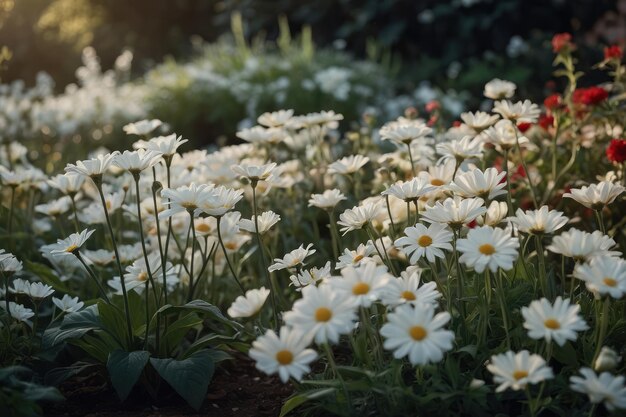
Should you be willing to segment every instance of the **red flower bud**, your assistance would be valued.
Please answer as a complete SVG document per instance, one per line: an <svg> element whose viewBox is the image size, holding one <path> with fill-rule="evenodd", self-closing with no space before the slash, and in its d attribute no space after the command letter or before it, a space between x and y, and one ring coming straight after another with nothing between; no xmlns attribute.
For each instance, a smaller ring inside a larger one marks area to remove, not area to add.
<svg viewBox="0 0 626 417"><path fill-rule="evenodd" d="M619 163L626 161L626 140L622 139L612 139L607 148L606 151L607 158L612 162Z"/></svg>
<svg viewBox="0 0 626 417"><path fill-rule="evenodd" d="M562 105L562 98L560 94L553 94L549 96L544 100L544 105L547 109L552 110L554 110L558 108Z"/></svg>
<svg viewBox="0 0 626 417"><path fill-rule="evenodd" d="M549 115L544 115L540 117L538 121L538 125L542 127L545 130L547 130L554 125L554 117Z"/></svg>
<svg viewBox="0 0 626 417"><path fill-rule="evenodd" d="M573 50L575 45L571 42L572 38L571 34L567 33L554 34L552 41L551 41L554 53L560 53L564 51Z"/></svg>
<svg viewBox="0 0 626 417"><path fill-rule="evenodd" d="M604 50L604 56L605 60L609 60L614 59L621 60L623 55L623 52L621 48L617 45L612 45L614 46L605 47Z"/></svg>
<svg viewBox="0 0 626 417"><path fill-rule="evenodd" d="M430 113L440 108L440 104L438 101L434 100L433 100L429 102L425 105L425 107L426 111Z"/></svg>
<svg viewBox="0 0 626 417"><path fill-rule="evenodd" d="M591 105L595 105L600 103L608 98L608 92L602 88L595 86L585 88L580 88L575 90L572 95L572 99L575 104Z"/></svg>
<svg viewBox="0 0 626 417"><path fill-rule="evenodd" d="M531 123L524 122L522 123L518 123L517 126L518 128L521 133L525 133L532 125Z"/></svg>

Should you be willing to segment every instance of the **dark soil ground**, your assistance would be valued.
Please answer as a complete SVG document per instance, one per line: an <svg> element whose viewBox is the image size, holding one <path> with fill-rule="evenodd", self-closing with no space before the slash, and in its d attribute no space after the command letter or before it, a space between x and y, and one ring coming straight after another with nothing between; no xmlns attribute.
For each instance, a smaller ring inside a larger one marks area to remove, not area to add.
<svg viewBox="0 0 626 417"><path fill-rule="evenodd" d="M44 409L44 415L52 417L121 417L125 416L142 417L176 417L180 416L191 417L227 417L278 416L282 405L292 392L291 386L282 384L277 377L269 377L256 370L252 361L248 357L241 355L229 363L223 363L218 368L209 388L204 404L199 411L194 410L174 393L167 395L155 402L148 397L141 399L131 400L121 403L103 375L93 374L86 378L69 380L59 388L66 398L66 402L50 405Z"/></svg>

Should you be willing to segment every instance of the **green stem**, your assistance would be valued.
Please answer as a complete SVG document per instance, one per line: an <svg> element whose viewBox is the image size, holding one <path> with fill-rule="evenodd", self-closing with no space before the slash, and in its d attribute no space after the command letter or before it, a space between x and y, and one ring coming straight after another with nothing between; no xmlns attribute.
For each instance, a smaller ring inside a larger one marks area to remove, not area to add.
<svg viewBox="0 0 626 417"><path fill-rule="evenodd" d="M245 291L237 276L237 275L230 261L225 245L224 245L221 233L221 220L222 216L217 216L216 218L218 237L219 242L224 254L225 259L229 269L232 275L240 289L243 295Z"/></svg>
<svg viewBox="0 0 626 417"><path fill-rule="evenodd" d="M509 216L513 216L514 214L512 202L511 188L508 167L508 155L509 149L504 147L503 151L504 155L503 165L503 169L505 173L505 177L507 189L507 194L506 196Z"/></svg>
<svg viewBox="0 0 626 417"><path fill-rule="evenodd" d="M126 287L124 277L124 271L121 264L119 252L111 222L102 188L101 178L96 178L94 182L98 190L103 208L108 229L111 238L115 256L116 262L120 276L120 279L123 296L125 317L126 319L127 331L129 339L128 341L132 344L133 340L132 327L130 317L130 312Z"/></svg>
<svg viewBox="0 0 626 417"><path fill-rule="evenodd" d="M135 181L136 199L137 207L138 225L140 236L140 240L148 277L149 284L152 286L156 308L159 309L158 302L158 298L155 284L153 278L152 272L150 266L148 255L145 242L145 238L143 228L143 223L140 204L141 203L139 185L139 174L133 174Z"/></svg>
<svg viewBox="0 0 626 417"><path fill-rule="evenodd" d="M413 177L416 177L416 174L414 162L410 143L406 143L407 147L410 161L412 173Z"/></svg>
<svg viewBox="0 0 626 417"><path fill-rule="evenodd" d="M87 264L78 250L73 253L75 256L85 268L88 274L93 280L96 284L100 292L103 299L109 304L111 303L107 295L105 290L93 271Z"/></svg>
<svg viewBox="0 0 626 417"><path fill-rule="evenodd" d="M261 236L258 226L258 214L256 192L257 181L252 181L251 185L253 194L253 213L255 229L255 233L259 250L259 255L261 259L262 266L266 279L267 284L270 288L270 297L272 308L275 329L278 329L279 324L276 297L276 289L271 278L265 258Z"/></svg>
<svg viewBox="0 0 626 417"><path fill-rule="evenodd" d="M609 322L610 304L610 297L606 296L603 303L602 310L602 315L596 320L599 324L599 332L595 352L591 364L592 369L600 353L607 331Z"/></svg>
<svg viewBox="0 0 626 417"><path fill-rule="evenodd" d="M516 138L516 148L520 157L520 160L526 175L526 177L529 187L533 201L535 209L539 209L535 190L531 180L529 171L523 155L519 141L518 129L514 121L511 120L515 134Z"/></svg>

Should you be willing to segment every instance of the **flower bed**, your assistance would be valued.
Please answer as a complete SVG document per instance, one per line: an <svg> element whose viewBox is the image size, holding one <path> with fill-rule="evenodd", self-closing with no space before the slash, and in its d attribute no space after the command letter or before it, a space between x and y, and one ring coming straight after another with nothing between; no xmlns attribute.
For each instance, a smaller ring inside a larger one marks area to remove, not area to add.
<svg viewBox="0 0 626 417"><path fill-rule="evenodd" d="M565 91L547 98L542 108L528 100L514 101L516 85L497 79L485 86L485 96L493 100L491 112L468 112L447 129L437 102L428 105L429 120L418 119L413 111L377 129L366 116L354 131L340 134L338 127L344 116L331 110L297 116L292 109L263 113L256 126L237 131L244 143L210 151L186 148L190 143L178 135L158 136L161 120L146 120L124 126L134 150L104 152L71 164L52 178L33 166L19 144L5 142L1 156L3 247L0 260L3 281L2 320L2 407L37 414L40 400L59 400L59 384L106 370L107 379L120 401L155 403L166 397L180 398L198 411L220 388L211 381L247 354L258 370L292 386L293 394L283 402L280 414L487 415L602 415L626 409L623 354L626 271L623 210L626 165L623 151L624 81L621 50L609 49L601 66L614 80L608 84L580 89L571 39L561 34L554 38L556 75L567 79Z"/></svg>

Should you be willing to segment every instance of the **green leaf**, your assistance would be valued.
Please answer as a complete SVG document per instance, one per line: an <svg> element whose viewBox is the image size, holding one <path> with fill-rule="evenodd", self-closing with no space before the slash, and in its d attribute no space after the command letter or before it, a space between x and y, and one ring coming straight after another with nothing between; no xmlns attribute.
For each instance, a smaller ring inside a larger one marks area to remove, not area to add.
<svg viewBox="0 0 626 417"><path fill-rule="evenodd" d="M185 356L191 355L192 353L201 349L222 344L228 344L233 341L233 337L225 336L218 334L213 333L204 336L192 343L186 351Z"/></svg>
<svg viewBox="0 0 626 417"><path fill-rule="evenodd" d="M69 378L79 374L88 369L99 366L101 366L93 363L81 362L77 362L72 365L67 367L61 367L55 368L47 372L44 377L44 383L47 385L52 385L56 386Z"/></svg>
<svg viewBox="0 0 626 417"><path fill-rule="evenodd" d="M104 329L107 331L121 344L126 340L127 329L124 312L115 306L102 301L98 301L98 309L100 316L100 321Z"/></svg>
<svg viewBox="0 0 626 417"><path fill-rule="evenodd" d="M215 367L214 361L210 352L206 350L202 350L197 352L188 358L180 361L170 358L166 359L150 358L150 362L155 369L164 380L168 382L171 387L195 409L199 410L206 395L209 383L211 381Z"/></svg>
<svg viewBox="0 0 626 417"><path fill-rule="evenodd" d="M60 326L47 329L43 334L42 345L44 349L58 345L68 339L77 339L81 337L89 331L101 328L101 324L99 318L98 305L92 305L78 312L72 313L65 316Z"/></svg>
<svg viewBox="0 0 626 417"><path fill-rule="evenodd" d="M146 351L138 351L128 352L118 349L110 353L107 362L107 367L112 384L116 391L121 401L125 400L138 380L150 357L150 352Z"/></svg>
<svg viewBox="0 0 626 417"><path fill-rule="evenodd" d="M287 400L281 408L280 417L283 417L296 408L308 401L322 397L332 393L337 390L334 388L324 388L322 389L312 390L305 393L294 396Z"/></svg>
<svg viewBox="0 0 626 417"><path fill-rule="evenodd" d="M190 313L175 321L172 325L168 327L168 331L165 335L166 346L171 347L177 346L190 329L203 323L203 319L198 317L198 315L194 313Z"/></svg>
<svg viewBox="0 0 626 417"><path fill-rule="evenodd" d="M571 343L568 342L562 347L555 344L553 353L553 357L562 364L574 366L574 367L578 366L578 363L576 351Z"/></svg>
<svg viewBox="0 0 626 417"><path fill-rule="evenodd" d="M43 264L30 261L26 260L24 262L26 270L30 271L38 277L39 277L42 282L51 286L56 290L66 293L70 293L71 292L67 286L62 282L52 269Z"/></svg>

